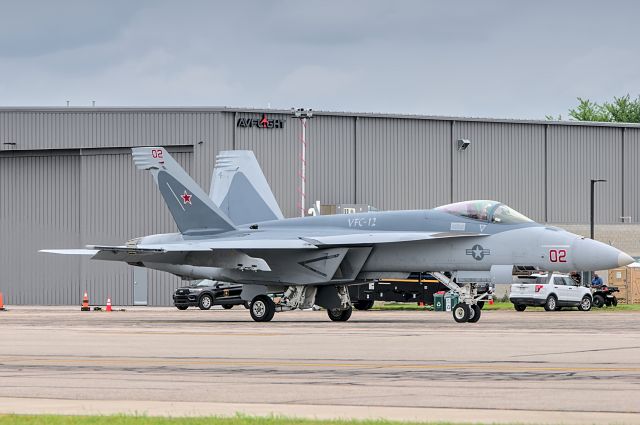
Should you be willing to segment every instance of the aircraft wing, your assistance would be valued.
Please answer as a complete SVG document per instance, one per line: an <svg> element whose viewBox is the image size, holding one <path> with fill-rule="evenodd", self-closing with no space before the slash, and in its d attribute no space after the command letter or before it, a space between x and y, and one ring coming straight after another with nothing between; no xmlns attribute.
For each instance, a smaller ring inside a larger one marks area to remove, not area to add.
<svg viewBox="0 0 640 425"><path fill-rule="evenodd" d="M367 245L383 243L391 243L438 239L448 238L473 237L486 236L486 234L476 233L437 232L388 232L374 232L370 233L364 232L349 234L312 237L304 237L302 239L317 246L332 245L330 246L343 245Z"/></svg>
<svg viewBox="0 0 640 425"><path fill-rule="evenodd" d="M120 261L129 263L148 262L156 262L170 264L184 264L187 256L191 265L258 271L271 271L269 264L263 258L253 257L241 251L244 250L280 250L287 249L291 250L308 249L316 250L317 246L299 239L293 238L291 239L222 239L192 242L186 241L177 243L137 245L133 246L120 245L116 246L88 245L86 249L46 249L39 252L72 255L90 255L93 259L111 261Z"/></svg>

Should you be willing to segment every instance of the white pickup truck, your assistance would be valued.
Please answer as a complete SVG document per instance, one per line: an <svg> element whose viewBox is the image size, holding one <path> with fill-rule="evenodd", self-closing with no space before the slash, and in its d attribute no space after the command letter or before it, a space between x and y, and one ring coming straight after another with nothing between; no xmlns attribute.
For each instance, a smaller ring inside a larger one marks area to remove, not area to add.
<svg viewBox="0 0 640 425"><path fill-rule="evenodd" d="M517 311L524 311L527 306L544 306L545 310L550 311L559 310L563 307L577 307L582 311L589 311L592 306L592 296L589 288L579 285L567 275L554 273L550 276L547 274L536 274L529 276L520 277L519 280L511 285L510 300Z"/></svg>

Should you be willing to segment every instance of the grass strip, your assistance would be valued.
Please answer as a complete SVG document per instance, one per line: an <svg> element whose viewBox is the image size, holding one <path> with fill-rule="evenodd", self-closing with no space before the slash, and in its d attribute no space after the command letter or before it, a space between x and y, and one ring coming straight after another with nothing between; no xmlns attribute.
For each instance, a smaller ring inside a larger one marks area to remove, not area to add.
<svg viewBox="0 0 640 425"><path fill-rule="evenodd" d="M157 417L122 415L90 416L42 415L0 415L0 424L5 425L406 425L406 422L383 420L336 420L302 419L279 416L250 416L238 414L231 417L177 417L173 418L167 417ZM425 424L434 425L445 424L440 422L411 422L411 424Z"/></svg>

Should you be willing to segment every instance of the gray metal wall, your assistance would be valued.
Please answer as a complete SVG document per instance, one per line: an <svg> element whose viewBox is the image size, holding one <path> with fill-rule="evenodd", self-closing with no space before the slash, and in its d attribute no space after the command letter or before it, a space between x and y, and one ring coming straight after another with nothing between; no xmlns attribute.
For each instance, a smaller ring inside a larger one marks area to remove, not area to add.
<svg viewBox="0 0 640 425"><path fill-rule="evenodd" d="M298 215L300 155L300 122L283 111L270 113L268 118L287 120L283 129L236 128L237 118L258 118L261 111L206 108L184 109L58 109L54 110L0 109L0 289L11 304L78 304L86 288L94 302L103 303L108 295L117 304L133 304L132 269L127 265L36 253L38 249L80 247L92 243L119 244L133 237L176 230L149 174L135 170L130 157L130 146L165 145L207 191L216 152L228 149L250 149L255 152L286 216ZM324 203L365 203L384 209L429 208L446 203L475 198L499 199L537 220L561 224L584 224L588 222L589 178L605 178L609 181L598 186L597 221L601 223L619 223L622 216L629 216L636 225L640 218L639 173L637 163L640 156L640 127L539 122L391 116L363 114L317 113L308 125L307 208L316 198ZM170 305L172 290L181 283L179 279L164 273L149 271L149 304ZM456 150L456 139L471 139L472 145L465 151Z"/></svg>

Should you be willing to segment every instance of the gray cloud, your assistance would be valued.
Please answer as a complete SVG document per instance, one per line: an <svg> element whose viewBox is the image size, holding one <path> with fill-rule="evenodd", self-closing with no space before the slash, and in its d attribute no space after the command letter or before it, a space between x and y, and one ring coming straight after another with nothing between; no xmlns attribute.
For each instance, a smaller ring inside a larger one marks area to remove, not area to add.
<svg viewBox="0 0 640 425"><path fill-rule="evenodd" d="M30 0L4 6L0 19L0 105L63 105L68 98L75 105L89 105L92 99L102 106L138 106L197 105L274 107L308 106L318 109L450 115L542 118L549 113L565 113L578 96L600 99L640 91L640 58L635 27L640 6L636 2L468 1L429 2L423 1L244 1L222 2L198 1L68 1L50 2Z"/></svg>

